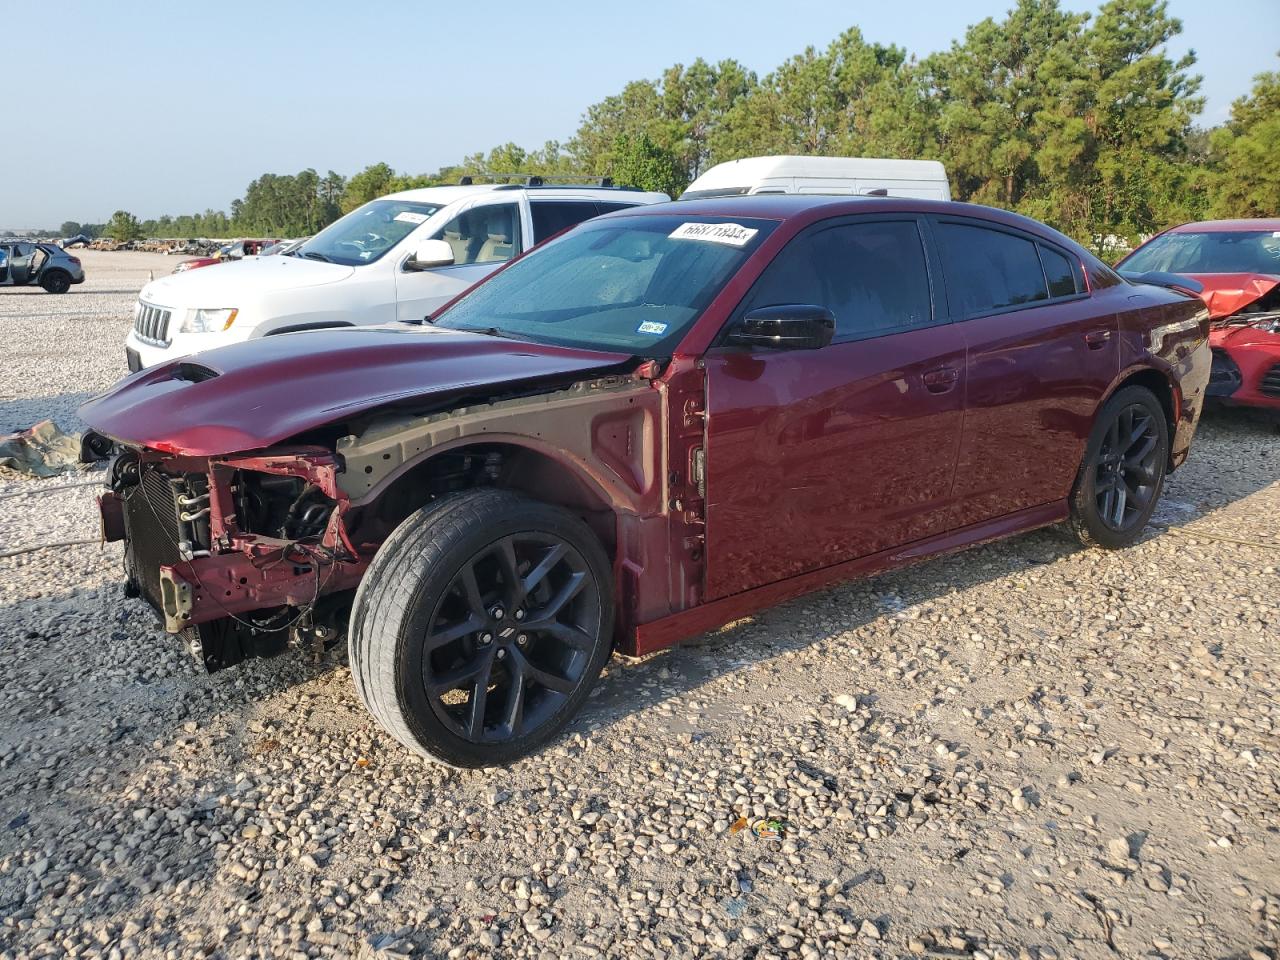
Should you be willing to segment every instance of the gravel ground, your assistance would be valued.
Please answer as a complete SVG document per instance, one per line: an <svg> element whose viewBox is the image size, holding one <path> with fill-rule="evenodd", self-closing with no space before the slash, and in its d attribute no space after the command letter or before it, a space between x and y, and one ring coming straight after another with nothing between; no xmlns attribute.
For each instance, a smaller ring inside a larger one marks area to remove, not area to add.
<svg viewBox="0 0 1280 960"><path fill-rule="evenodd" d="M393 957L397 956L674 957L1280 958L1280 437L1274 424L1235 414L1208 415L1189 464L1170 480L1157 527L1142 544L1118 554L1081 550L1050 530L810 596L645 662L615 661L572 731L549 751L503 771L453 772L414 759L376 728L359 706L342 653L319 665L289 656L208 676L156 628L148 607L120 597L117 547L73 546L0 561L0 957ZM74 428L74 406L121 373L127 316L146 271L172 267L162 256L86 253L90 281L66 296L0 291L6 362L0 383L0 430L52 416ZM92 488L0 474L0 549L93 536ZM773 841L733 827L740 818L781 817L786 836Z"/></svg>

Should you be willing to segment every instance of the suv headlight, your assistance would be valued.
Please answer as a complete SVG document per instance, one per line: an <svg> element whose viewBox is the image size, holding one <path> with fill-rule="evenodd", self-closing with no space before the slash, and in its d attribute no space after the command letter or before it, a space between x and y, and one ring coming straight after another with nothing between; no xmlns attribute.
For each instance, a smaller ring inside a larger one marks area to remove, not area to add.
<svg viewBox="0 0 1280 960"><path fill-rule="evenodd" d="M230 328L239 312L236 308L219 308L217 309L197 309L188 316L182 327L182 332L193 333L200 333L222 331Z"/></svg>

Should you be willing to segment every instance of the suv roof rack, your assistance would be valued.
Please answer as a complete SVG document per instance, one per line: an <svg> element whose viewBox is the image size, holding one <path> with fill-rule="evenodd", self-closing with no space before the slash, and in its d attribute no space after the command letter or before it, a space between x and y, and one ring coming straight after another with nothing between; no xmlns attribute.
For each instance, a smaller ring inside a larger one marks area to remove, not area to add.
<svg viewBox="0 0 1280 960"><path fill-rule="evenodd" d="M640 188L615 184L611 176L585 177L574 175L548 175L495 172L486 172L460 176L458 186L474 185L477 179L518 181L498 184L496 189L514 189L547 187L592 189L597 188L635 191Z"/></svg>

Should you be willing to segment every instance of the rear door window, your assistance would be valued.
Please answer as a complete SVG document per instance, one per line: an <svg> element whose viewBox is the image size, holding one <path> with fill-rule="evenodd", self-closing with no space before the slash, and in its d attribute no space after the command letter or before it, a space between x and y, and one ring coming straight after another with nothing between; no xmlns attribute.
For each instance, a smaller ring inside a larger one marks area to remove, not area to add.
<svg viewBox="0 0 1280 960"><path fill-rule="evenodd" d="M625 203L597 201L595 205L598 213L600 215L634 207L637 204L631 203Z"/></svg>
<svg viewBox="0 0 1280 960"><path fill-rule="evenodd" d="M601 212L595 202L590 200L572 201L548 200L531 200L530 204L535 243L541 242L567 228L594 217Z"/></svg>
<svg viewBox="0 0 1280 960"><path fill-rule="evenodd" d="M913 220L850 222L811 230L794 239L770 264L748 296L743 311L765 306L787 304L815 304L829 308L836 317L836 340L857 340L932 324L934 318L928 267L918 224Z"/></svg>
<svg viewBox="0 0 1280 960"><path fill-rule="evenodd" d="M1049 298L1048 288L1035 243L1023 237L995 229L941 220L936 229L943 261L943 268L954 311L965 316L974 316L1043 301Z"/></svg>

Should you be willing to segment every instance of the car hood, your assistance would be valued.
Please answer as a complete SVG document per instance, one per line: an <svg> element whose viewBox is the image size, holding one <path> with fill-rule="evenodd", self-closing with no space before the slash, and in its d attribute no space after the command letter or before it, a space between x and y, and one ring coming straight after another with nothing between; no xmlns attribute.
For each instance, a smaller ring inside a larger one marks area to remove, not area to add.
<svg viewBox="0 0 1280 960"><path fill-rule="evenodd" d="M609 370L629 361L629 356L530 343L465 332L396 325L303 332L245 341L153 367L131 376L80 408L80 417L96 431L118 441L191 456L216 456L268 447L310 430L379 408L408 405L431 406L456 398L504 394L540 383L558 383Z"/></svg>
<svg viewBox="0 0 1280 960"><path fill-rule="evenodd" d="M1196 274L1186 274L1201 283L1204 288L1200 295L1208 307L1211 320L1217 320L1233 315L1263 297L1280 284L1280 276L1263 274L1237 273L1212 273Z"/></svg>
<svg viewBox="0 0 1280 960"><path fill-rule="evenodd" d="M191 269L154 280L143 287L140 297L149 303L169 308L212 308L241 307L246 299L268 292L309 287L341 281L353 274L355 268L308 259L282 256L218 263L220 270Z"/></svg>

